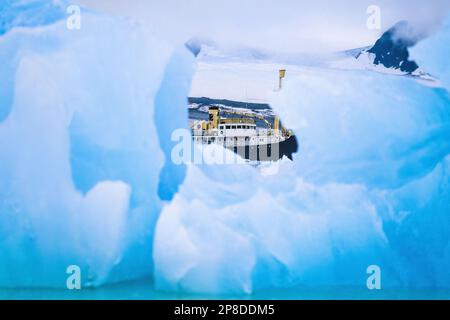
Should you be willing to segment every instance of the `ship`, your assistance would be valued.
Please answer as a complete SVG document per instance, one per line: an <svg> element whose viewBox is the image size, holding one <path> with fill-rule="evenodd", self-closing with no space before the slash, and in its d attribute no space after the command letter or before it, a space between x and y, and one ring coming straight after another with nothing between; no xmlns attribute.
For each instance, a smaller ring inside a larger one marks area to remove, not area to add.
<svg viewBox="0 0 450 320"><path fill-rule="evenodd" d="M293 153L297 152L298 147L296 138L292 131L285 128L280 123L279 117L275 116L272 122L266 119L266 117L257 113L226 108L222 108L218 106L208 106L208 120L195 120L191 122L192 138L194 142L202 144L218 144L234 152L246 160L255 161L277 161L285 156L291 160L293 159ZM278 89L281 90L282 84L282 80L285 76L286 71L283 69L279 71L279 85ZM258 126L257 122L264 123L264 127Z"/></svg>
<svg viewBox="0 0 450 320"><path fill-rule="evenodd" d="M218 144L234 152L246 160L255 161L275 161L280 159L284 156L292 160L292 156L297 150L297 141L291 130L286 129L280 125L279 119L276 115L273 124L267 120L264 116L248 112L239 111L226 109L215 106L210 106L208 110L209 120L197 120L192 122L191 129L193 142L204 144ZM263 121L267 126L263 128L257 126L256 119Z"/></svg>

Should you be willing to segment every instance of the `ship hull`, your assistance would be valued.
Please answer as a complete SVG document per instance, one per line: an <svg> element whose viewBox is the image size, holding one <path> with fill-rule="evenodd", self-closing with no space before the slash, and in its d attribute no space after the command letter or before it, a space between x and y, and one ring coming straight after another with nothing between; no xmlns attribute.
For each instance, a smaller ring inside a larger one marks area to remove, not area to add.
<svg viewBox="0 0 450 320"><path fill-rule="evenodd" d="M250 145L240 146L226 146L227 149L231 150L243 158L252 161L275 161L280 159L284 156L288 157L291 161L293 158L293 153L297 152L298 148L298 144L295 136L290 136L290 137L280 142L267 144Z"/></svg>

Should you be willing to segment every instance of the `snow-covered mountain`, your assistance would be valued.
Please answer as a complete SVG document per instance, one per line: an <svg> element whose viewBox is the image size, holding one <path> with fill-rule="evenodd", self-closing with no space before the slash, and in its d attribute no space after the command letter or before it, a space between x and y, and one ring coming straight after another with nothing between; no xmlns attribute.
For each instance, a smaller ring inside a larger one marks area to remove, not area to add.
<svg viewBox="0 0 450 320"><path fill-rule="evenodd" d="M428 85L435 86L440 86L435 78L417 64L414 60L410 60L410 54L409 50L419 41L425 36L412 28L407 21L400 21L388 30L371 46L344 51L341 59L337 59L330 62L330 67L334 68L351 70L356 69L367 70L387 74L401 75L415 78L422 81Z"/></svg>
<svg viewBox="0 0 450 320"><path fill-rule="evenodd" d="M387 68L392 68L400 70L407 73L412 73L418 69L418 66L416 62L409 60L409 53L408 48L416 44L417 38L414 34L414 32L407 21L401 21L385 32L379 40L367 52L374 54L374 59L373 63L377 65L381 64Z"/></svg>

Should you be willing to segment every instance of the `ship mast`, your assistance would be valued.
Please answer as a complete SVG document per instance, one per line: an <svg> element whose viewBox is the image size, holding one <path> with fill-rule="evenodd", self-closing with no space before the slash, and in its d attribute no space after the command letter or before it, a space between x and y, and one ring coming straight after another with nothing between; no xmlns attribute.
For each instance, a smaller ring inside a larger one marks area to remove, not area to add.
<svg viewBox="0 0 450 320"><path fill-rule="evenodd" d="M281 90L282 88L282 80L285 76L286 74L286 70L284 69L280 69L279 72L279 85L278 89Z"/></svg>

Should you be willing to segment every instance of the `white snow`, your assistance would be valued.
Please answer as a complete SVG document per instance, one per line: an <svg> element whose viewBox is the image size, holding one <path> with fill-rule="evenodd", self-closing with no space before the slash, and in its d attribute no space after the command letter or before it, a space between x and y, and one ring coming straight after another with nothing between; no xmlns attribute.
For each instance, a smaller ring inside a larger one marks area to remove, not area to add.
<svg viewBox="0 0 450 320"><path fill-rule="evenodd" d="M412 48L411 53L412 58L417 61L419 65L435 76L439 78L446 88L450 88L450 69L449 56L450 48L449 50L450 42L450 14L436 33L432 34L429 38L425 39Z"/></svg>

